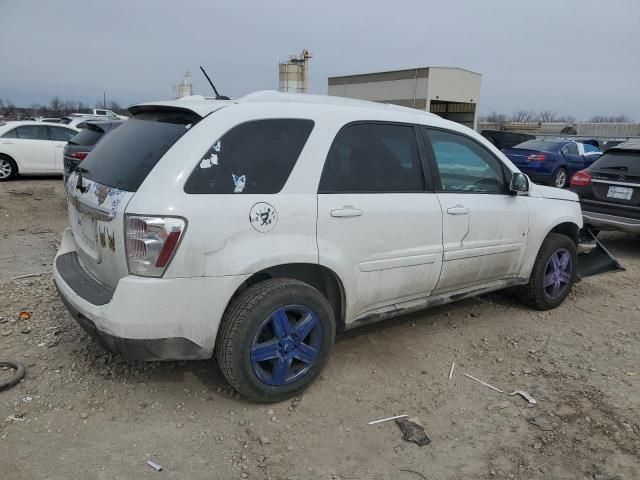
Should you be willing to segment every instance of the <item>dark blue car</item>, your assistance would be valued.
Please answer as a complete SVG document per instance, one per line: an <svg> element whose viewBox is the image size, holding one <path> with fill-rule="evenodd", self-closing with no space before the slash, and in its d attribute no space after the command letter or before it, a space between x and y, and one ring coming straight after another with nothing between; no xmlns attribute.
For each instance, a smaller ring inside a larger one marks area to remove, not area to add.
<svg viewBox="0 0 640 480"><path fill-rule="evenodd" d="M524 173L528 175L533 182L546 184L560 188L566 188L569 184L569 180L573 174L589 166L602 155L601 150L594 146L570 140L549 139L545 140L530 140L519 144L512 148L502 149L503 153Z"/></svg>

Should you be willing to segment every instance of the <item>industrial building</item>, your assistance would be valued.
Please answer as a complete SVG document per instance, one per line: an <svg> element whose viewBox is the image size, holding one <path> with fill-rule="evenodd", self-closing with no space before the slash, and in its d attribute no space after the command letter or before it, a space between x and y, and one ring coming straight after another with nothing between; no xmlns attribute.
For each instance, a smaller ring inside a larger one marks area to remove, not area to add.
<svg viewBox="0 0 640 480"><path fill-rule="evenodd" d="M289 57L288 61L279 63L279 91L293 93L308 93L309 61L313 56L308 50L303 49L299 57L292 55Z"/></svg>
<svg viewBox="0 0 640 480"><path fill-rule="evenodd" d="M404 106L432 112L444 118L475 128L479 112L478 108L480 93L481 74L457 67L425 67L402 70L335 77L328 78L328 95L347 97Z"/></svg>

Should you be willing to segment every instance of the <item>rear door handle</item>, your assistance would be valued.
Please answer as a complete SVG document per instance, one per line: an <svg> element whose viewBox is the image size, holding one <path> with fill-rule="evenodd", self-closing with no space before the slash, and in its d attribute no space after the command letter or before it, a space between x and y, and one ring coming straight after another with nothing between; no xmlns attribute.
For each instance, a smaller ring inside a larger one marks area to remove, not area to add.
<svg viewBox="0 0 640 480"><path fill-rule="evenodd" d="M7 145L12 145L13 143L14 142L4 141L1 143Z"/></svg>
<svg viewBox="0 0 640 480"><path fill-rule="evenodd" d="M340 218L361 216L364 212L362 210L354 208L353 206L345 206L340 209L335 209L330 212L331 216Z"/></svg>
<svg viewBox="0 0 640 480"><path fill-rule="evenodd" d="M451 215L465 215L469 213L469 209L468 208L463 206L464 205L455 205L457 206L450 207L447 209L447 213Z"/></svg>

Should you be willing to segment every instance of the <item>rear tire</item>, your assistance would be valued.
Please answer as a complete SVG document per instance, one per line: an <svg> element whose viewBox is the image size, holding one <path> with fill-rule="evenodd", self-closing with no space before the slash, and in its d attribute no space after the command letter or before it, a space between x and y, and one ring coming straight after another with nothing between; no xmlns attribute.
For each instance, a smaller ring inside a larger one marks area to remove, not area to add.
<svg viewBox="0 0 640 480"><path fill-rule="evenodd" d="M539 310L547 310L555 308L563 302L570 292L576 277L577 257L576 246L573 240L563 234L550 233L543 243L537 256L528 284L519 288L518 295L521 301L526 305Z"/></svg>
<svg viewBox="0 0 640 480"><path fill-rule="evenodd" d="M8 156L4 155L0 155L0 181L6 181L11 179L17 175L18 171L17 165L13 159Z"/></svg>
<svg viewBox="0 0 640 480"><path fill-rule="evenodd" d="M566 188L568 185L568 175L567 171L564 167L560 167L555 173L552 182L552 186L559 188Z"/></svg>
<svg viewBox="0 0 640 480"><path fill-rule="evenodd" d="M295 396L310 385L317 377L327 362L335 340L335 323L333 311L328 301L319 291L307 284L293 279L270 279L250 287L233 300L223 317L216 344L217 358L221 369L228 382L241 394L252 401L264 403L277 402Z"/></svg>

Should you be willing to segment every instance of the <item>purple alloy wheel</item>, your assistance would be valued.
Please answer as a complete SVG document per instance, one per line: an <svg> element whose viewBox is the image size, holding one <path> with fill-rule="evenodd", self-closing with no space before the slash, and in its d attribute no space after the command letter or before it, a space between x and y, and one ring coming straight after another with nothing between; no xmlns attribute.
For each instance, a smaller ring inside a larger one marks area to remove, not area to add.
<svg viewBox="0 0 640 480"><path fill-rule="evenodd" d="M322 344L323 332L321 323L317 315L310 308L300 305L287 305L276 310L264 320L258 329L253 341L250 354L253 372L264 383L274 386L281 386L290 384L304 376L311 368L318 358Z"/></svg>
<svg viewBox="0 0 640 480"><path fill-rule="evenodd" d="M569 287L572 277L572 257L570 253L567 249L562 248L553 253L547 263L544 278L544 287L545 295L550 299L554 300L562 296Z"/></svg>

